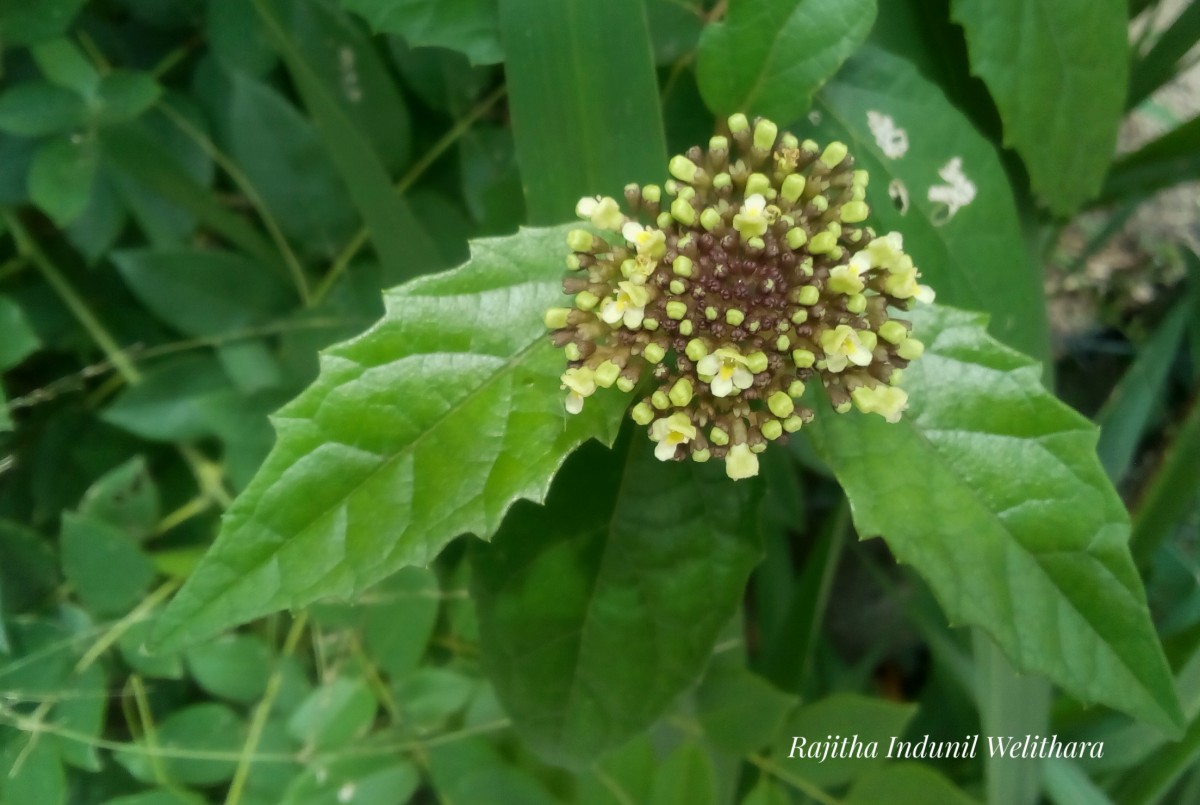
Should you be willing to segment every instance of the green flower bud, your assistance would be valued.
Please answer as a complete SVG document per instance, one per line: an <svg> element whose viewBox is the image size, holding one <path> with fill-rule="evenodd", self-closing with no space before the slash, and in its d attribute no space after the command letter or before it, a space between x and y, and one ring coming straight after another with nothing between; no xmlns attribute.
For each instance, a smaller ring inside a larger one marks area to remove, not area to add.
<svg viewBox="0 0 1200 805"><path fill-rule="evenodd" d="M579 293L575 296L575 306L579 309L585 311L590 311L595 308L599 302L599 298L592 293L586 290Z"/></svg>
<svg viewBox="0 0 1200 805"><path fill-rule="evenodd" d="M643 402L641 402L634 406L631 412L631 418L638 424L643 426L648 425L655 419L656 415L652 407Z"/></svg>
<svg viewBox="0 0 1200 805"><path fill-rule="evenodd" d="M814 353L805 349L797 349L792 352L793 363L800 368L811 368L814 364L816 359Z"/></svg>
<svg viewBox="0 0 1200 805"><path fill-rule="evenodd" d="M727 173L722 172L715 176L712 181L713 187L717 189L722 189L730 187L732 184L732 177Z"/></svg>
<svg viewBox="0 0 1200 805"><path fill-rule="evenodd" d="M700 222L706 231L712 231L718 227L722 221L720 213L715 208L709 207L704 209L700 216Z"/></svg>
<svg viewBox="0 0 1200 805"><path fill-rule="evenodd" d="M673 386L670 391L668 396L672 403L681 408L687 406L693 396L693 387L691 382L686 378L680 378Z"/></svg>
<svg viewBox="0 0 1200 805"><path fill-rule="evenodd" d="M866 310L867 300L864 294L861 293L851 294L846 303L846 310L852 313L861 314Z"/></svg>
<svg viewBox="0 0 1200 805"><path fill-rule="evenodd" d="M791 323L798 325L805 323L808 318L808 311L801 309L794 312L791 317Z"/></svg>
<svg viewBox="0 0 1200 805"><path fill-rule="evenodd" d="M686 291L686 285L680 280L676 279L671 281L668 287L671 293L678 296L683 295Z"/></svg>
<svg viewBox="0 0 1200 805"><path fill-rule="evenodd" d="M810 241L808 247L809 252L813 254L823 254L831 252L837 246L837 239L830 231L822 231L813 236Z"/></svg>
<svg viewBox="0 0 1200 805"><path fill-rule="evenodd" d="M760 429L764 438L773 441L779 438L783 432L783 427L780 421L775 419L771 419L763 423Z"/></svg>
<svg viewBox="0 0 1200 805"><path fill-rule="evenodd" d="M577 361L581 359L582 355L578 344L572 343L568 343L564 348L564 353L568 360L573 361Z"/></svg>
<svg viewBox="0 0 1200 805"><path fill-rule="evenodd" d="M791 416L784 420L783 425L783 429L790 434L798 431L803 427L803 419L798 416Z"/></svg>
<svg viewBox="0 0 1200 805"><path fill-rule="evenodd" d="M728 118L728 125L731 132L737 134L747 130L749 127L749 122L744 114L740 113L736 113Z"/></svg>
<svg viewBox="0 0 1200 805"><path fill-rule="evenodd" d="M555 330L567 327L567 318L571 309L559 307L553 307L546 310L544 317L544 323L547 329Z"/></svg>
<svg viewBox="0 0 1200 805"><path fill-rule="evenodd" d="M788 395L794 399L798 399L802 397L805 391L805 384L799 380L795 380L790 383L787 391Z"/></svg>
<svg viewBox="0 0 1200 805"><path fill-rule="evenodd" d="M799 304L807 306L816 305L820 298L820 292L818 288L810 285L800 289L797 295L797 300Z"/></svg>
<svg viewBox="0 0 1200 805"><path fill-rule="evenodd" d="M896 346L896 352L898 356L906 360L916 360L924 353L924 344L920 341L914 338L909 337Z"/></svg>
<svg viewBox="0 0 1200 805"><path fill-rule="evenodd" d="M689 183L693 182L699 167L685 156L677 155L670 160L668 167L670 174L681 181Z"/></svg>
<svg viewBox="0 0 1200 805"><path fill-rule="evenodd" d="M635 387L635 381L624 375L623 375L618 378L616 385L619 390L625 393L628 393L633 391Z"/></svg>
<svg viewBox="0 0 1200 805"><path fill-rule="evenodd" d="M767 369L768 365L768 358L766 354L760 351L758 351L746 356L746 366L749 371L755 374L761 373Z"/></svg>
<svg viewBox="0 0 1200 805"><path fill-rule="evenodd" d="M790 339L786 334L782 334L776 339L775 346L778 351L785 352L790 348Z"/></svg>
<svg viewBox="0 0 1200 805"><path fill-rule="evenodd" d="M758 194L766 196L772 192L771 183L767 176L761 173L753 173L747 179L745 192L747 196Z"/></svg>
<svg viewBox="0 0 1200 805"><path fill-rule="evenodd" d="M729 149L729 142L727 137L717 135L710 138L709 147L710 151L725 151Z"/></svg>
<svg viewBox="0 0 1200 805"><path fill-rule="evenodd" d="M796 227L788 230L785 236L785 241L788 247L793 250L797 250L803 247L808 240L806 232L802 228Z"/></svg>
<svg viewBox="0 0 1200 805"><path fill-rule="evenodd" d="M679 333L685 337L693 335L694 327L692 321L685 319L679 323Z"/></svg>
<svg viewBox="0 0 1200 805"><path fill-rule="evenodd" d="M866 203L860 200L853 200L846 203L842 206L840 217L842 222L849 223L858 223L866 220L869 214L869 209Z"/></svg>
<svg viewBox="0 0 1200 805"><path fill-rule="evenodd" d="M642 197L644 201L654 204L661 202L661 188L657 185L647 185L642 188Z"/></svg>
<svg viewBox="0 0 1200 805"><path fill-rule="evenodd" d="M791 174L783 182L780 193L783 198L789 202L794 203L801 197L806 185L806 180L804 176L799 174Z"/></svg>
<svg viewBox="0 0 1200 805"><path fill-rule="evenodd" d="M691 454L692 460L697 463L704 463L710 460L711 456L711 451L706 448L699 450L694 450Z"/></svg>
<svg viewBox="0 0 1200 805"><path fill-rule="evenodd" d="M692 260L685 255L680 255L675 258L672 264L673 273L679 276L686 277L691 277L693 274L693 269L694 265Z"/></svg>
<svg viewBox="0 0 1200 805"><path fill-rule="evenodd" d="M766 119L762 119L756 124L753 137L753 143L755 148L765 151L769 150L774 146L778 133L778 127L771 121Z"/></svg>
<svg viewBox="0 0 1200 805"><path fill-rule="evenodd" d="M678 198L671 204L671 217L686 226L690 226L696 221L696 213L694 208L689 201L683 198Z"/></svg>
<svg viewBox="0 0 1200 805"><path fill-rule="evenodd" d="M646 345L643 349L642 354L645 360L652 364L659 364L665 357L666 351L662 346L653 342Z"/></svg>
<svg viewBox="0 0 1200 805"><path fill-rule="evenodd" d="M722 429L718 427L714 427L710 430L709 437L709 441L719 446L724 446L728 444L729 440L728 434Z"/></svg>
<svg viewBox="0 0 1200 805"><path fill-rule="evenodd" d="M848 155L848 148L844 143L835 141L829 144L821 155L820 162L830 169L837 167Z"/></svg>
<svg viewBox="0 0 1200 805"><path fill-rule="evenodd" d="M571 229L567 235L567 243L568 247L577 252L590 252L595 241L594 235L586 230L580 229Z"/></svg>
<svg viewBox="0 0 1200 805"><path fill-rule="evenodd" d="M794 403L791 397L785 392L781 391L777 391L768 398L767 403L769 410L777 417L784 418L792 414L794 410Z"/></svg>
<svg viewBox="0 0 1200 805"><path fill-rule="evenodd" d="M664 410L670 407L670 400L667 394L660 390L653 392L651 398L651 402L654 407L660 410Z"/></svg>
<svg viewBox="0 0 1200 805"><path fill-rule="evenodd" d="M900 322L894 320L890 320L883 323L878 329L879 337L892 344L898 344L907 339L909 334L907 328Z"/></svg>
<svg viewBox="0 0 1200 805"><path fill-rule="evenodd" d="M671 301L666 304L665 309L669 318L675 320L681 320L687 315L688 309L686 303L678 301Z"/></svg>
<svg viewBox="0 0 1200 805"><path fill-rule="evenodd" d="M743 312L735 308L732 308L726 311L725 318L727 323L735 327L741 325L745 318Z"/></svg>
<svg viewBox="0 0 1200 805"><path fill-rule="evenodd" d="M694 361L698 361L705 357L709 352L705 343L700 339L693 339L687 343L685 353L690 360Z"/></svg>

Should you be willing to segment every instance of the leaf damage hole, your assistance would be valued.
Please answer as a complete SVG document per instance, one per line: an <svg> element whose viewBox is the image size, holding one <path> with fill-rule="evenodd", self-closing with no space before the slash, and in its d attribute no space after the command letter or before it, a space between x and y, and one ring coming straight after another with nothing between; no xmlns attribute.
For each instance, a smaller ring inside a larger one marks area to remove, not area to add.
<svg viewBox="0 0 1200 805"><path fill-rule="evenodd" d="M909 148L909 142L906 130L897 126L895 120L892 116L872 110L868 110L867 115L868 126L878 147L888 159L898 159L904 156Z"/></svg>
<svg viewBox="0 0 1200 805"><path fill-rule="evenodd" d="M888 184L888 193L895 207L901 215L906 215L909 208L909 196L907 188L905 184L902 180L895 178Z"/></svg>
<svg viewBox="0 0 1200 805"><path fill-rule="evenodd" d="M929 202L940 205L930 219L937 227L948 223L962 208L972 203L977 194L977 186L965 176L962 167L962 158L955 156L937 172L945 184L930 186L928 193Z"/></svg>

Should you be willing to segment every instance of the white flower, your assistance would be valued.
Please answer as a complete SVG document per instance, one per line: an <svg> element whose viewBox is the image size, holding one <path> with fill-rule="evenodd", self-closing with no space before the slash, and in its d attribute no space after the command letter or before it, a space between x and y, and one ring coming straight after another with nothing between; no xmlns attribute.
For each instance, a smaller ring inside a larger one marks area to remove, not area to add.
<svg viewBox="0 0 1200 805"><path fill-rule="evenodd" d="M566 410L573 415L581 412L585 398L595 393L597 387L595 382L594 371L585 367L567 369L561 377L562 387L570 390L566 400Z"/></svg>
<svg viewBox="0 0 1200 805"><path fill-rule="evenodd" d="M738 480L758 475L759 469L759 461L757 455L751 451L748 445L743 442L730 447L726 457L725 469L728 477L734 480Z"/></svg>
<svg viewBox="0 0 1200 805"><path fill-rule="evenodd" d="M849 326L844 324L820 334L821 349L825 352L826 368L831 372L841 372L851 363L857 366L865 366L871 363L872 353L862 342L858 333Z"/></svg>
<svg viewBox="0 0 1200 805"><path fill-rule="evenodd" d="M852 262L856 259L869 261L869 268L884 268L890 271L902 269L906 259L911 265L911 258L907 258L903 251L903 239L900 232L891 232L884 236L878 237L869 242L866 247L852 258Z"/></svg>
<svg viewBox="0 0 1200 805"><path fill-rule="evenodd" d="M748 388L753 384L754 377L747 367L748 360L735 349L722 347L701 359L696 365L696 369L701 379L709 383L712 393L715 397L722 398Z"/></svg>
<svg viewBox="0 0 1200 805"><path fill-rule="evenodd" d="M865 285L860 276L863 261L855 259L861 254L861 252L852 257L848 264L835 266L830 272L827 288L830 292L851 295L863 292Z"/></svg>
<svg viewBox="0 0 1200 805"><path fill-rule="evenodd" d="M621 231L624 238L636 248L639 257L644 257L654 260L661 258L665 254L666 248L664 231L657 229L647 228L635 222L626 222Z"/></svg>
<svg viewBox="0 0 1200 805"><path fill-rule="evenodd" d="M594 225L602 229L616 232L620 230L625 220L616 201L612 197L582 197L577 204L575 212L578 217L584 220L588 220Z"/></svg>
<svg viewBox="0 0 1200 805"><path fill-rule="evenodd" d="M611 325L617 325L623 323L628 329L639 329L644 318L644 309L649 300L649 290L643 285L628 281L618 283L616 298L610 297L605 299L600 308L600 316L602 320Z"/></svg>
<svg viewBox="0 0 1200 805"><path fill-rule="evenodd" d="M769 222L766 212L766 200L762 194L753 194L745 199L741 211L734 215L732 225L741 235L743 239L761 236L766 232Z"/></svg>
<svg viewBox="0 0 1200 805"><path fill-rule="evenodd" d="M650 438L657 443L655 450L655 456L661 461L668 461L674 458L677 446L688 443L697 436L697 429L685 412L677 412L668 417L654 421L650 428Z"/></svg>

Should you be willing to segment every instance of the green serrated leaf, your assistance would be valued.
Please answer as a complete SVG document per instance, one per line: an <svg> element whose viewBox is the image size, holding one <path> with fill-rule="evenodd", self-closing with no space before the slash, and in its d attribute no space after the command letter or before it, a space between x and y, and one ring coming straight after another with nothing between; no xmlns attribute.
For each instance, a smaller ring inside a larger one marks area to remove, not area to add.
<svg viewBox="0 0 1200 805"><path fill-rule="evenodd" d="M574 454L555 481L545 507L523 506L511 513L492 546L476 546L472 590L479 616L485 666L499 697L527 742L547 758L565 765L582 766L649 726L702 671L719 631L733 617L750 571L761 557L754 520L761 490L757 484L731 484L718 466L659 462L651 456L651 443L639 432L610 452L599 446L588 446Z"/></svg>
<svg viewBox="0 0 1200 805"><path fill-rule="evenodd" d="M559 0L551 4L538 0L500 0L500 18L506 53L505 69L518 158L531 222L539 224L559 223L570 218L576 202L583 195L604 194L618 197L628 182L662 182L667 158L661 110L648 30L642 0Z"/></svg>
<svg viewBox="0 0 1200 805"><path fill-rule="evenodd" d="M89 140L78 142L71 138L63 137L49 140L39 147L30 166L28 178L28 189L30 200L60 226L67 226L83 213L88 203L97 166L97 154L93 142Z"/></svg>
<svg viewBox="0 0 1200 805"><path fill-rule="evenodd" d="M0 296L0 370L7 370L17 365L41 346L41 342L29 323L20 306L8 297Z"/></svg>
<svg viewBox="0 0 1200 805"><path fill-rule="evenodd" d="M185 334L198 337L223 335L234 333L284 313L294 303L294 295L278 275L246 258L227 251L180 249L140 249L113 253L111 258L132 291L155 315Z"/></svg>
<svg viewBox="0 0 1200 805"><path fill-rule="evenodd" d="M991 330L1008 344L1036 357L1046 353L1048 340L1041 270L1027 250L1007 174L993 145L978 133L970 121L947 100L939 88L921 76L910 63L876 48L864 48L818 95L814 108L820 121L815 132L822 140L841 139L848 143L859 167L869 170L871 181L867 195L876 229L902 231L907 249L942 302L992 313ZM963 185L956 209L934 198L955 186L940 174L950 171L957 159L962 178L972 186L970 200Z"/></svg>
<svg viewBox="0 0 1200 805"><path fill-rule="evenodd" d="M829 79L868 36L876 15L876 0L732 0L725 21L708 26L702 35L697 60L697 79L703 99L716 114L727 115L738 111L767 116L784 125L807 110L814 92Z"/></svg>
<svg viewBox="0 0 1200 805"><path fill-rule="evenodd" d="M912 408L899 424L891 425L872 415L819 415L810 433L847 492L860 535L883 535L899 561L912 565L930 584L951 621L984 628L1022 671L1044 674L1081 700L1104 703L1171 731L1179 729L1182 717L1170 673L1149 617L1144 590L1128 551L1128 515L1095 456L1096 428L1044 390L1036 363L986 336L983 316L944 308L913 312L914 330L927 344L926 354L905 372Z"/></svg>
<svg viewBox="0 0 1200 805"><path fill-rule="evenodd" d="M467 56L472 64L483 65L498 63L503 60L503 50L500 42L497 0L374 0L341 0L345 8L362 16L376 32L402 35L412 47L441 47L459 51Z"/></svg>
<svg viewBox="0 0 1200 805"><path fill-rule="evenodd" d="M67 132L83 124L85 111L83 99L75 92L45 82L27 81L14 85L0 96L0 131L21 136L34 137Z"/></svg>
<svg viewBox="0 0 1200 805"><path fill-rule="evenodd" d="M564 361L545 336L542 311L562 298L559 281L566 228L551 228L475 243L471 261L458 269L401 286L385 295L388 312L380 323L358 338L325 351L318 381L274 418L279 439L259 475L230 509L216 544L164 615L159 633L166 644L181 645L276 609L301 606L321 597L354 595L405 565L425 565L452 538L467 531L488 539L512 503L521 498L540 499L565 456L589 437L611 441L627 399L614 392L599 395L578 418L564 413L558 383Z"/></svg>
<svg viewBox="0 0 1200 805"><path fill-rule="evenodd" d="M972 71L985 81L997 105L1004 125L1004 142L1020 154L1029 171L1032 188L1056 214L1067 215L1099 191L1115 149L1118 124L1123 116L1129 70L1128 25L1123 0L1012 0L1000 3L984 0L952 0L952 18L965 28Z"/></svg>

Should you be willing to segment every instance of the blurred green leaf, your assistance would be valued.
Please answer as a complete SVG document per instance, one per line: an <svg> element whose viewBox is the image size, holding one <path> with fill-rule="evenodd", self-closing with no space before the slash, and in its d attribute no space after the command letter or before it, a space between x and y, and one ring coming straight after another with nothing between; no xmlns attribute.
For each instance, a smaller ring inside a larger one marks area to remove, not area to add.
<svg viewBox="0 0 1200 805"><path fill-rule="evenodd" d="M298 55L317 78L323 83L328 97L337 103L355 130L368 140L382 163L390 171L397 171L409 164L412 153L412 122L403 97L395 80L384 63L375 44L357 22L339 8L335 0L274 0L277 17L287 29ZM312 107L310 93L308 103L316 118L321 118Z"/></svg>
<svg viewBox="0 0 1200 805"><path fill-rule="evenodd" d="M722 750L739 757L758 752L777 736L784 722L800 700L775 688L767 681L731 658L718 657L714 659L696 692L697 714L708 740Z"/></svg>
<svg viewBox="0 0 1200 805"><path fill-rule="evenodd" d="M365 18L375 31L401 35L414 47L443 47L463 52L474 65L487 65L502 61L503 56L498 27L497 0L357 0L342 0L343 6Z"/></svg>
<svg viewBox="0 0 1200 805"><path fill-rule="evenodd" d="M0 296L0 370L6 370L18 365L42 345L18 303L9 297Z"/></svg>
<svg viewBox="0 0 1200 805"><path fill-rule="evenodd" d="M537 0L500 0L500 17L506 55L505 73L508 83L512 124L531 223L548 224L569 220L580 196L602 194L620 197L624 186L631 182L660 182L665 177L667 155L650 42L642 0L562 0L550 4Z"/></svg>
<svg viewBox="0 0 1200 805"><path fill-rule="evenodd" d="M228 781L233 775L237 764L235 760L189 757L188 754L225 753L233 757L240 751L245 739L246 726L237 713L225 705L209 702L185 707L174 711L155 726L155 744L162 749L181 750L178 754L163 753L155 760L170 781L183 785L208 786ZM156 777L148 746L143 738L133 747L116 751L115 758L136 778L145 782L156 782Z"/></svg>
<svg viewBox="0 0 1200 805"><path fill-rule="evenodd" d="M911 565L929 582L952 624L981 626L1023 671L1043 674L1083 701L1102 702L1173 732L1182 719L1173 683L1150 619L1142 583L1129 554L1127 514L1094 453L1096 429L1041 387L1037 364L987 337L982 316L945 308L912 312L915 333L928 345L924 357L905 370L911 406L901 423L892 425L875 416L820 414L811 431L817 446L845 488L860 535L882 535L899 561Z"/></svg>
<svg viewBox="0 0 1200 805"><path fill-rule="evenodd" d="M272 655L265 643L257 636L246 634L229 634L192 648L185 655L188 670L199 686L215 697L235 702L250 704L261 698L272 670Z"/></svg>
<svg viewBox="0 0 1200 805"><path fill-rule="evenodd" d="M409 760L383 756L348 756L327 761L322 760L308 766L290 787L282 801L282 805L340 805L348 801L360 805L391 805L408 802L420 783L420 775L415 765Z"/></svg>
<svg viewBox="0 0 1200 805"><path fill-rule="evenodd" d="M985 0L953 0L952 18L965 28L972 71L984 80L995 100L1004 125L1004 143L1019 152L1030 174L1033 189L1055 214L1068 215L1099 192L1116 145L1117 129L1123 115L1128 72L1127 22L1123 0L1011 0L1002 4Z"/></svg>
<svg viewBox="0 0 1200 805"><path fill-rule="evenodd" d="M79 506L79 513L93 520L102 522L120 529L134 539L144 539L150 536L158 522L160 514L160 502L158 489L148 470L145 459L141 456L136 456L106 473L88 488Z"/></svg>
<svg viewBox="0 0 1200 805"><path fill-rule="evenodd" d="M471 261L459 269L412 282L388 292L386 318L363 336L325 351L321 378L274 418L279 440L259 475L229 511L217 543L168 610L160 627L164 643L182 645L275 609L302 605L319 597L348 596L406 565L427 563L450 539L464 532L490 537L511 504L521 498L540 499L564 457L586 438L612 439L627 399L614 392L598 396L580 417L567 418L559 390L562 359L546 338L541 312L562 298L559 282L565 228L526 230L514 237L475 242Z"/></svg>
<svg viewBox="0 0 1200 805"><path fill-rule="evenodd" d="M741 801L741 805L791 805L792 801L789 795L780 784L773 782L769 777L763 776L751 792Z"/></svg>
<svg viewBox="0 0 1200 805"><path fill-rule="evenodd" d="M111 257L129 288L152 312L184 334L202 337L235 333L255 324L260 324L286 311L294 302L294 295L278 276L248 259L226 251L173 249L143 249L113 253Z"/></svg>
<svg viewBox="0 0 1200 805"><path fill-rule="evenodd" d="M205 801L202 797L191 793L164 789L160 789L106 800L102 805L204 805Z"/></svg>
<svg viewBox="0 0 1200 805"><path fill-rule="evenodd" d="M306 751L331 749L345 746L365 733L373 723L378 705L366 681L340 676L322 685L312 692L288 719L288 732L296 740L302 743Z"/></svg>
<svg viewBox="0 0 1200 805"><path fill-rule="evenodd" d="M443 266L433 242L418 224L408 204L393 189L390 176L367 136L356 127L356 120L348 115L341 101L332 93L326 80L315 72L307 62L305 54L290 37L272 8L272 0L252 0L265 23L272 43L283 59L353 200L365 220L374 246L382 263L392 271L414 276Z"/></svg>
<svg viewBox="0 0 1200 805"><path fill-rule="evenodd" d="M725 21L707 26L701 39L696 68L699 88L709 108L721 116L739 112L768 116L781 125L792 122L808 109L814 92L825 83L865 40L876 17L876 0L732 0Z"/></svg>
<svg viewBox="0 0 1200 805"><path fill-rule="evenodd" d="M133 607L147 590L156 575L151 562L128 535L103 521L74 513L64 513L62 525L61 545L64 574L88 609L100 615L121 615Z"/></svg>
<svg viewBox="0 0 1200 805"><path fill-rule="evenodd" d="M858 779L883 764L891 739L903 737L906 726L916 713L916 705L898 703L851 693L834 693L798 709L785 725L777 742L781 749L776 762L787 764L791 773L821 787L838 786ZM854 736L863 747L873 741L879 743L879 755L874 758L832 753L821 762L829 736Z"/></svg>
<svg viewBox="0 0 1200 805"><path fill-rule="evenodd" d="M61 137L47 141L39 147L30 166L28 181L28 190L31 201L50 217L61 227L69 225L84 212L90 197L97 166L97 151L92 141Z"/></svg>
<svg viewBox="0 0 1200 805"><path fill-rule="evenodd" d="M6 47L20 46L52 38L65 31L87 0L39 0L35 3L7 2L0 6L0 41L4 42Z"/></svg>
<svg viewBox="0 0 1200 805"><path fill-rule="evenodd" d="M696 49L704 26L705 13L703 0L647 0L646 7L647 20L656 64L660 66L669 66L685 59L690 59Z"/></svg>
<svg viewBox="0 0 1200 805"><path fill-rule="evenodd" d="M718 466L661 463L651 457L651 442L639 432L610 452L598 445L587 445L572 456L554 482L544 508L527 503L511 512L491 546L475 545L472 587L480 621L484 665L500 699L526 742L544 756L560 764L580 767L649 726L703 670L719 631L734 614L750 571L762 556L753 522L760 490L753 484L731 484Z"/></svg>
<svg viewBox="0 0 1200 805"><path fill-rule="evenodd" d="M1179 301L1139 351L1138 357L1114 388L1094 420L1101 430L1097 449L1101 462L1110 478L1115 482L1123 478L1131 465L1138 448L1164 395L1164 385L1176 357L1190 314L1190 299L1184 298Z"/></svg>
<svg viewBox="0 0 1200 805"><path fill-rule="evenodd" d="M85 108L83 100L77 93L48 83L36 81L27 81L16 84L0 95L0 131L22 136L35 137L63 133L81 126L85 118Z"/></svg>
<svg viewBox="0 0 1200 805"><path fill-rule="evenodd" d="M100 415L103 421L146 439L167 442L198 439L212 434L213 429L205 414L205 402L213 397L228 394L231 388L227 379L215 361L210 356L193 354L175 357L154 366L146 372L141 383L122 392Z"/></svg>
<svg viewBox="0 0 1200 805"><path fill-rule="evenodd" d="M256 78L267 76L279 60L270 45L262 22L253 5L245 0L208 0L206 22L207 41L214 56L226 70Z"/></svg>
<svg viewBox="0 0 1200 805"><path fill-rule="evenodd" d="M1200 716L1193 718L1181 740L1163 745L1147 758L1138 763L1133 770L1118 781L1111 789L1112 801L1121 805L1152 805L1163 801L1174 785L1184 773L1193 768L1200 757Z"/></svg>
<svg viewBox="0 0 1200 805"><path fill-rule="evenodd" d="M57 744L60 756L65 763L90 772L99 772L103 768L98 747L87 739L98 742L105 728L105 719L109 705L109 694L104 668L99 664L93 664L83 671L75 673L70 681L70 689L54 707L48 720L61 730L71 733L71 737L57 735L47 736Z"/></svg>
<svg viewBox="0 0 1200 805"><path fill-rule="evenodd" d="M1088 777L1085 771L1072 760L1053 758L1047 758L1040 764L1042 772L1041 776L1046 795L1055 805L1113 805L1112 801Z"/></svg>
<svg viewBox="0 0 1200 805"><path fill-rule="evenodd" d="M1134 152L1121 157L1113 164L1097 204L1120 199L1137 199L1178 183L1200 178L1200 115L1181 124Z"/></svg>
<svg viewBox="0 0 1200 805"><path fill-rule="evenodd" d="M161 88L155 79L149 74L124 70L118 70L105 74L100 80L94 113L99 124L106 125L123 122L137 117L156 103L162 94Z"/></svg>
<svg viewBox="0 0 1200 805"><path fill-rule="evenodd" d="M1179 14L1167 29L1163 31L1151 49L1144 56L1135 59L1130 72L1129 89L1126 105L1130 110L1136 107L1158 89L1176 76L1180 69L1182 60L1200 39L1200 4L1193 2L1185 4Z"/></svg>
<svg viewBox="0 0 1200 805"><path fill-rule="evenodd" d="M716 776L712 761L704 749L696 743L684 743L674 750L657 769L648 805L717 805L716 785Z"/></svg>
<svg viewBox="0 0 1200 805"><path fill-rule="evenodd" d="M426 568L408 567L402 569L365 594L356 606L364 611L363 638L367 652L380 667L395 679L416 669L424 655L435 628L440 605L441 594L434 574Z"/></svg>
<svg viewBox="0 0 1200 805"><path fill-rule="evenodd" d="M57 744L37 734L27 734L8 742L0 756L0 768L7 770L0 778L0 801L14 805L67 805L67 784L65 772L57 750Z"/></svg>
<svg viewBox="0 0 1200 805"><path fill-rule="evenodd" d="M560 800L549 793L532 774L514 764L500 753L500 748L477 736L429 747L427 751L429 767L434 790L439 801L475 805L559 805Z"/></svg>
<svg viewBox="0 0 1200 805"><path fill-rule="evenodd" d="M1200 399L1192 404L1184 420L1171 435L1166 452L1161 464L1148 484L1134 510L1133 529L1131 542L1135 557L1139 563L1146 563L1156 550L1191 511L1200 492L1195 481L1200 475Z"/></svg>
<svg viewBox="0 0 1200 805"><path fill-rule="evenodd" d="M845 139L859 167L871 172L868 199L876 229L902 231L906 247L943 303L991 312L991 330L1004 342L1038 358L1048 351L1048 332L1040 267L1027 251L1007 175L993 146L975 130L970 121L945 99L941 91L900 58L873 48L865 48L819 93L815 107L820 121L815 132L826 139ZM952 190L956 186L940 174L954 178L955 160L967 185L957 185L958 208L930 198L932 193Z"/></svg>
<svg viewBox="0 0 1200 805"><path fill-rule="evenodd" d="M478 680L450 669L435 667L422 667L398 680L394 687L396 700L401 712L400 722L407 728L420 733L429 733L444 727L449 720L463 710L478 687Z"/></svg>
<svg viewBox="0 0 1200 805"><path fill-rule="evenodd" d="M0 576L3 580L3 609L10 616L39 606L47 600L59 583L59 562L49 542L36 532L18 523L0 519Z"/></svg>
<svg viewBox="0 0 1200 805"><path fill-rule="evenodd" d="M95 178L87 205L81 214L70 225L65 232L67 239L82 254L89 266L94 266L104 258L121 235L129 218L125 203L115 188L110 169L102 162Z"/></svg>
<svg viewBox="0 0 1200 805"><path fill-rule="evenodd" d="M473 218L481 224L482 234L491 235L512 234L525 218L525 205L520 174L516 167L514 139L510 130L497 126L478 126L463 137L459 150L463 197Z"/></svg>
<svg viewBox="0 0 1200 805"><path fill-rule="evenodd" d="M876 805L884 801L891 805L927 805L935 801L939 805L977 805L977 800L969 796L945 777L931 768L915 763L898 763L886 765L869 772L855 782L848 795L843 801L845 805Z"/></svg>

